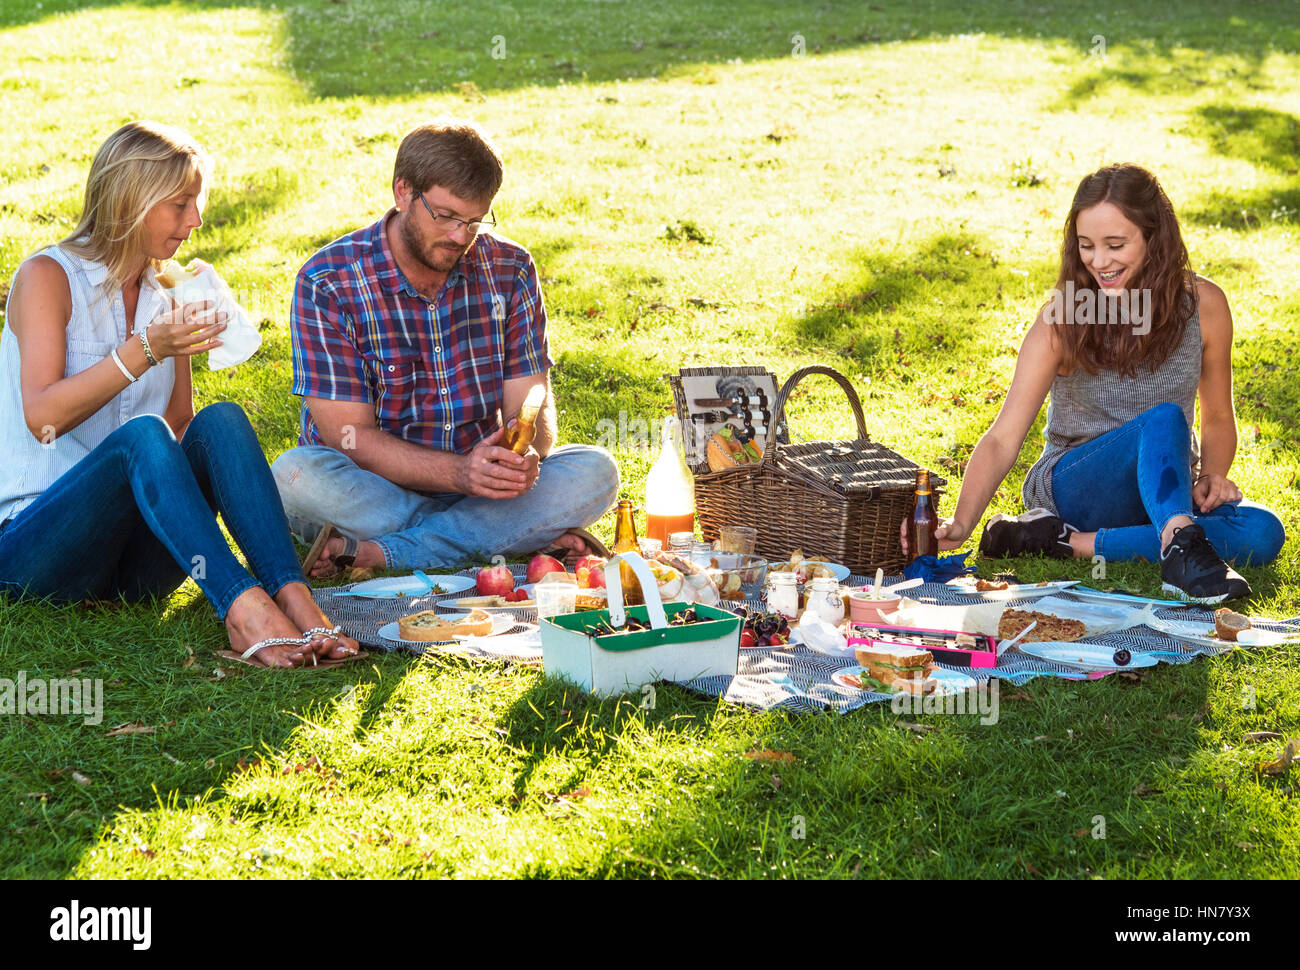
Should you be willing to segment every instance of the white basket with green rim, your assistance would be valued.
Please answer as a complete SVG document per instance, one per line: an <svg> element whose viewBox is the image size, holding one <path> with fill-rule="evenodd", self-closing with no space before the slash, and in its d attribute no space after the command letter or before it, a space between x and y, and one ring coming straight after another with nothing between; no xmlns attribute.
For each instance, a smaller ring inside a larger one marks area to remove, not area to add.
<svg viewBox="0 0 1300 970"><path fill-rule="evenodd" d="M702 676L736 675L742 618L728 611L700 604L662 603L655 577L640 554L630 552L611 557L605 568L609 608L554 616L540 620L544 665L547 676L565 678L590 693L601 696L639 691L643 685L659 681L686 682ZM619 563L628 562L646 594L646 605L624 608ZM683 625L669 625L669 618L691 608L701 620ZM621 631L629 616L649 624L651 629L629 632ZM607 623L620 632L597 634L597 628Z"/></svg>

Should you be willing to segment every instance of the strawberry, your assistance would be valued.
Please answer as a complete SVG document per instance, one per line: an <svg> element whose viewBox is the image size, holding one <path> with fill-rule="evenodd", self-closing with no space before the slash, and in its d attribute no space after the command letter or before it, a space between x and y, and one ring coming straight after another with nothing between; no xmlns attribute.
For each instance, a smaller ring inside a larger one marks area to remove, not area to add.
<svg viewBox="0 0 1300 970"><path fill-rule="evenodd" d="M746 648L755 647L757 639L753 631L747 629L742 631L739 644L741 648Z"/></svg>

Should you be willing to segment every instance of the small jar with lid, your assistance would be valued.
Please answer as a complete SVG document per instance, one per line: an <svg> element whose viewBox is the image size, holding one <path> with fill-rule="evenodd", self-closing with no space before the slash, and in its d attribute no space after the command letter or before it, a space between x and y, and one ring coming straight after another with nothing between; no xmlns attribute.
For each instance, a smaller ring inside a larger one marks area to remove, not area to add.
<svg viewBox="0 0 1300 970"><path fill-rule="evenodd" d="M668 538L669 544L668 548L670 552L689 558L695 539L694 532L672 532Z"/></svg>
<svg viewBox="0 0 1300 970"><path fill-rule="evenodd" d="M792 621L799 616L799 595L797 585L797 575L793 572L769 572L767 581L766 600L769 610L780 613Z"/></svg>
<svg viewBox="0 0 1300 970"><path fill-rule="evenodd" d="M819 577L811 580L807 593L807 609L833 626L837 626L843 621L845 612L838 581L832 577Z"/></svg>
<svg viewBox="0 0 1300 970"><path fill-rule="evenodd" d="M691 562L704 568L710 568L713 562L715 555L715 551L712 543L704 541L697 541L692 544L690 552L690 558Z"/></svg>

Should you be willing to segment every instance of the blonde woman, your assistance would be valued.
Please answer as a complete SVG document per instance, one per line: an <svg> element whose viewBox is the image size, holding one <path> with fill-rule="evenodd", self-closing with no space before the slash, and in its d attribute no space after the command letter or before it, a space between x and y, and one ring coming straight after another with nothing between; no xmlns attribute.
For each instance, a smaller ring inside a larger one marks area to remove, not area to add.
<svg viewBox="0 0 1300 970"><path fill-rule="evenodd" d="M158 284L157 271L201 224L211 164L206 154L186 133L153 122L131 122L110 136L92 160L81 220L68 237L24 261L13 280L0 347L0 586L12 594L66 601L119 597L131 601L169 594L192 576L224 622L234 651L256 665L286 667L356 655L357 644L334 628L313 602L293 550L281 502L264 455L243 410L226 401L194 413L190 357L217 347L225 324L210 302L175 306ZM253 576L239 564L216 523L218 512L245 555Z"/></svg>

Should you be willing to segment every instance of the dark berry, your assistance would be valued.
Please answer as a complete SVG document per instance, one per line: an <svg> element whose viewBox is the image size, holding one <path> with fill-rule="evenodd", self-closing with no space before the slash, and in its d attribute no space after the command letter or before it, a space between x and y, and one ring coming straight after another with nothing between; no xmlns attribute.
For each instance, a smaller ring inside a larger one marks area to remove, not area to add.
<svg viewBox="0 0 1300 970"><path fill-rule="evenodd" d="M1115 651L1113 658L1113 662L1118 666L1125 666L1129 664L1131 660L1131 655L1129 649L1121 648Z"/></svg>
<svg viewBox="0 0 1300 970"><path fill-rule="evenodd" d="M780 623L778 617L772 614L765 614L757 621L756 628L758 633L765 636L778 632Z"/></svg>

